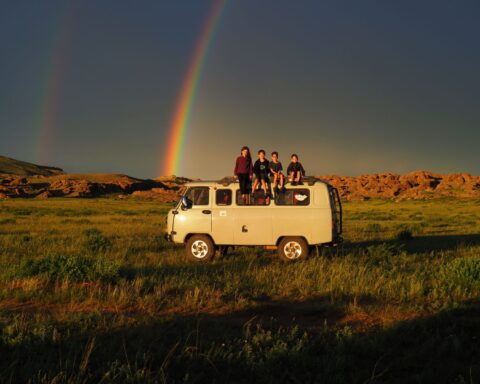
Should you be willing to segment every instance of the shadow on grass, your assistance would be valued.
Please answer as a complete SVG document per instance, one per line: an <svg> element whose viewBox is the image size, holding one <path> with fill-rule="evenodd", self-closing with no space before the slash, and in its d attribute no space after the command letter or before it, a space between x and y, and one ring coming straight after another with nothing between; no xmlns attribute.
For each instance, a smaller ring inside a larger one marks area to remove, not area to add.
<svg viewBox="0 0 480 384"><path fill-rule="evenodd" d="M304 312L314 306L309 315L321 320L332 310L324 300L313 302L282 302L262 304L253 312L271 316L268 324L253 317L244 321L245 311L214 315L210 314L173 316L141 319L141 324L129 325L111 330L104 330L108 315L98 315L69 326L51 324L42 326L42 332L25 326L23 336L3 329L0 345L0 381L23 382L30 380L45 382L110 382L267 383L450 383L478 382L480 378L480 307L478 302L465 303L461 308L442 311L429 317L399 322L390 328L374 328L366 332L354 332L349 328L322 327L307 331L295 326L295 319L291 325L279 324L275 320L289 310Z"/></svg>
<svg viewBox="0 0 480 384"><path fill-rule="evenodd" d="M276 257L269 254L263 254L256 257L254 256L247 259L241 255L239 251L235 251L223 256L217 256L214 262L206 263L205 264L192 261L185 261L184 257L179 259L179 264L166 264L155 266L150 265L146 266L132 266L122 267L120 272L121 276L129 280L132 280L141 276L145 277L158 276L180 276L210 273L215 273L224 271L241 272L246 270L251 267L251 263L255 263L255 266L263 267L280 261Z"/></svg>
<svg viewBox="0 0 480 384"><path fill-rule="evenodd" d="M360 249L382 244L393 245L402 245L405 250L409 253L422 253L434 251L441 251L454 250L461 246L480 246L480 234L466 234L464 235L431 235L415 236L408 240L388 239L363 241L357 242L345 242L342 246L342 250L345 252L354 252Z"/></svg>

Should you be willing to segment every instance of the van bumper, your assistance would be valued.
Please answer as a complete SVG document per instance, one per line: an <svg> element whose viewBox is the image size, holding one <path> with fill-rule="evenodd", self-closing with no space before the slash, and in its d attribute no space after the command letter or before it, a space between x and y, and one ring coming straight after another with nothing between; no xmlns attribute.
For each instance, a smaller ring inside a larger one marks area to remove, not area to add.
<svg viewBox="0 0 480 384"><path fill-rule="evenodd" d="M169 242L174 242L174 235L178 234L177 233L176 231L170 231L172 232L168 232L164 234L164 239Z"/></svg>

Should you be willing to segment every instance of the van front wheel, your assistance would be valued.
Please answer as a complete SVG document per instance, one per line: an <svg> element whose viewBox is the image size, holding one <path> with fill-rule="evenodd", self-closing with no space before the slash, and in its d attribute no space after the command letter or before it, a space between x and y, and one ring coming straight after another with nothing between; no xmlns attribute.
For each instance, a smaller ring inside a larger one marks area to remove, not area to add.
<svg viewBox="0 0 480 384"><path fill-rule="evenodd" d="M285 262L291 262L307 258L309 250L308 245L304 239L300 237L284 237L280 242L278 247L278 251L280 259Z"/></svg>
<svg viewBox="0 0 480 384"><path fill-rule="evenodd" d="M186 253L189 259L198 262L208 262L212 260L215 254L216 249L214 244L210 237L203 235L192 235L188 240L186 244Z"/></svg>

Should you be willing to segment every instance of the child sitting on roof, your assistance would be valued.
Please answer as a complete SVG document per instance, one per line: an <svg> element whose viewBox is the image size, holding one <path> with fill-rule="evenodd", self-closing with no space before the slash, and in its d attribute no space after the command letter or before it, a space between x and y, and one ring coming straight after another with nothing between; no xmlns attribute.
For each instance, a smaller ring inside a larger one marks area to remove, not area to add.
<svg viewBox="0 0 480 384"><path fill-rule="evenodd" d="M269 163L270 167L270 171L273 176L273 189L276 193L278 192L277 185L279 185L279 188L282 189L284 188L284 177L283 172L282 174L283 168L282 164L278 159L278 152L275 151L271 153L271 160Z"/></svg>
<svg viewBox="0 0 480 384"><path fill-rule="evenodd" d="M292 154L291 157L291 162L288 167L287 169L287 173L289 178L289 182L293 185L302 184L302 177L305 176L305 171L302 165L298 160L298 155L296 154Z"/></svg>
<svg viewBox="0 0 480 384"><path fill-rule="evenodd" d="M262 149L258 151L258 159L255 163L253 169L255 176L254 183L252 189L252 193L255 191L259 183L261 183L261 186L265 194L265 196L269 196L267 185L268 187L270 169L269 165L269 161L265 157L265 151Z"/></svg>

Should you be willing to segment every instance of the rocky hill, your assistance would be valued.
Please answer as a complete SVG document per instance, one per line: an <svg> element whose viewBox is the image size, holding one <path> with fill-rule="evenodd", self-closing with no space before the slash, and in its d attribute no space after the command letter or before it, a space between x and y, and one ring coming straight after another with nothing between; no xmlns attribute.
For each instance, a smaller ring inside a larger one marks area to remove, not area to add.
<svg viewBox="0 0 480 384"><path fill-rule="evenodd" d="M43 176L39 175L27 177L5 174L0 174L0 199L13 198L37 198L66 197L81 197L86 198L110 195L124 197L154 198L162 202L168 202L177 200L180 187L185 183L185 179L176 180L176 178L162 181L158 180L146 180L134 178L120 174L64 174L52 176Z"/></svg>
<svg viewBox="0 0 480 384"><path fill-rule="evenodd" d="M188 179L175 177L159 178L158 180L140 179L121 174L72 174L66 173L60 168L41 166L5 157L0 155L0 199L17 198L35 198L68 197L82 197L86 198L110 195L121 197L147 198L167 202L173 201L178 198L179 190Z"/></svg>
<svg viewBox="0 0 480 384"><path fill-rule="evenodd" d="M65 173L59 168L40 166L0 156L0 199L13 198L94 197L110 195L125 198L154 199L160 202L171 202L177 200L184 184L191 179L179 177L160 177L154 180L134 178L123 174L71 174ZM427 199L444 197L467 198L480 198L480 176L473 176L467 173L449 174L437 174L425 171L417 171L402 175L390 173L386 173L355 176L346 176L328 175L315 177L329 182L339 190L342 200L363 200L373 198L383 198L399 200L406 199Z"/></svg>
<svg viewBox="0 0 480 384"><path fill-rule="evenodd" d="M0 156L0 174L7 174L21 176L26 176L39 175L48 176L62 174L64 173L62 169L54 167L38 165L22 161L9 158L4 156Z"/></svg>
<svg viewBox="0 0 480 384"><path fill-rule="evenodd" d="M371 198L386 198L399 200L406 199L427 199L445 197L468 198L480 198L480 176L473 176L467 173L449 174L437 174L425 171L417 171L403 175L388 173L365 175L355 177L331 175L323 176L319 176L319 178L327 181L338 189L342 198L348 200L363 200Z"/></svg>

